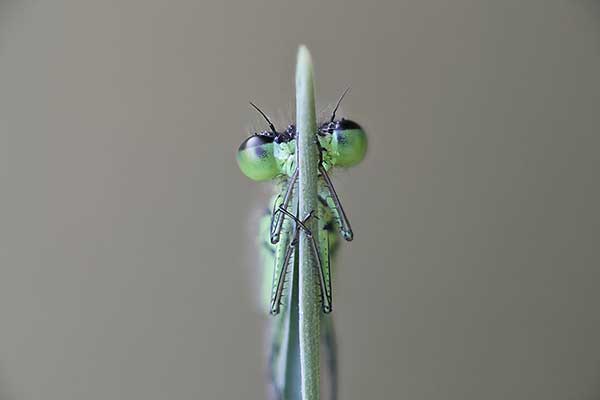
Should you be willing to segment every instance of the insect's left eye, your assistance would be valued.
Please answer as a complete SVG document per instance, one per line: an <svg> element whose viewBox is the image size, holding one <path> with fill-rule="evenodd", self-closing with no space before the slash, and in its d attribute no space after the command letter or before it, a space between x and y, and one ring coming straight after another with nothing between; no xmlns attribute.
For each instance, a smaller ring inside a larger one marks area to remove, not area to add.
<svg viewBox="0 0 600 400"><path fill-rule="evenodd" d="M243 173L252 180L261 181L272 179L280 173L279 168L274 153L274 137L263 135L252 135L244 141L240 146L237 153L237 161L240 168Z"/></svg>
<svg viewBox="0 0 600 400"><path fill-rule="evenodd" d="M334 157L334 162L336 166L343 167L348 167L356 165L362 161L366 153L367 147L367 138L366 134L360 125L353 121L345 119L323 124L318 132L322 135L331 134L332 138L331 144Z"/></svg>

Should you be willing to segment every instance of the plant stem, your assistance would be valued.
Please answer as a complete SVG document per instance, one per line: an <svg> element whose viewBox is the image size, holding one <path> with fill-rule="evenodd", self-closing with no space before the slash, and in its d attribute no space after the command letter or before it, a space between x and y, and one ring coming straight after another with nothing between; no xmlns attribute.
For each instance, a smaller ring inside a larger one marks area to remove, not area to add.
<svg viewBox="0 0 600 400"><path fill-rule="evenodd" d="M320 332L320 317L318 285L316 270L316 262L312 249L310 239L305 232L301 231L299 247L299 331L302 395L302 400L318 400L320 395L320 362L319 358ZM317 196L318 174L317 169L318 157L315 137L317 128L316 121L313 69L311 56L306 46L300 46L298 53L296 75L296 103L297 143L299 178L299 218L304 219L308 214L317 210ZM311 218L307 224L312 233L317 234L315 219Z"/></svg>

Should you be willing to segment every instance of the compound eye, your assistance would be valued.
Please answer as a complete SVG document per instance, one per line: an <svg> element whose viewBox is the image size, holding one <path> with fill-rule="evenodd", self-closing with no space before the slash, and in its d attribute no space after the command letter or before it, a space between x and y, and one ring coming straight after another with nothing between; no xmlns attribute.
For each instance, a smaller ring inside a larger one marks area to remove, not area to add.
<svg viewBox="0 0 600 400"><path fill-rule="evenodd" d="M338 121L334 121L333 130L332 150L335 156L335 166L348 167L356 165L363 160L367 150L367 140L366 133L358 124L350 120L342 119Z"/></svg>
<svg viewBox="0 0 600 400"><path fill-rule="evenodd" d="M237 160L240 170L249 178L256 181L263 181L272 179L280 173L279 168L274 155L274 138L270 136L260 135L253 135L243 141L237 152Z"/></svg>

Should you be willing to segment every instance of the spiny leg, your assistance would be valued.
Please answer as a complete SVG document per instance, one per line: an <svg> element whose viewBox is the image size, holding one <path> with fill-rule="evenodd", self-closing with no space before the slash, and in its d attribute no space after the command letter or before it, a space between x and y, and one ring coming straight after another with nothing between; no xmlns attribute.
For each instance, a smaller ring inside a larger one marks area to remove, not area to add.
<svg viewBox="0 0 600 400"><path fill-rule="evenodd" d="M325 272L322 264L321 259L316 243L316 241L313 235L307 233L307 235L310 239L314 253L318 263L318 269L320 285L322 298L322 308L324 313L330 313L332 310L332 302L331 295L327 288Z"/></svg>
<svg viewBox="0 0 600 400"><path fill-rule="evenodd" d="M339 216L340 224L340 230L343 236L346 241L351 241L353 238L353 232L349 221L342 206L338 196L334 188L333 184L324 168L321 162L318 167L319 171L323 178L325 185L328 189L331 195L336 211Z"/></svg>
<svg viewBox="0 0 600 400"><path fill-rule="evenodd" d="M317 261L317 272L318 272L320 288L322 297L322 308L324 313L330 313L332 309L331 295L328 289L327 282L330 278L330 274L327 274L327 279L315 238L309 228L305 224L313 216L313 210L302 220L300 220L295 216L280 206L279 211L283 213L295 221L296 225L294 237L289 247L295 247L297 244L299 234L299 230L302 229L310 240L312 249Z"/></svg>
<svg viewBox="0 0 600 400"><path fill-rule="evenodd" d="M286 249L283 264L280 271L277 281L276 289L272 297L270 311L271 315L277 315L280 311L281 301L283 294L284 288L285 278L291 257L295 248L297 244L300 227L296 226L293 239L290 242Z"/></svg>
<svg viewBox="0 0 600 400"><path fill-rule="evenodd" d="M320 219L318 224L319 228L319 236L318 234L320 269L322 277L324 290L323 295L326 296L328 305L328 310L323 310L327 313L332 311L332 298L331 271L329 232L322 227L324 227L323 220Z"/></svg>
<svg viewBox="0 0 600 400"><path fill-rule="evenodd" d="M270 239L272 244L275 244L279 242L280 235L283 224L284 216L276 210L274 210L271 222L270 233ZM299 173L298 167L295 171L289 180L285 193L282 204L279 206L287 210Z"/></svg>

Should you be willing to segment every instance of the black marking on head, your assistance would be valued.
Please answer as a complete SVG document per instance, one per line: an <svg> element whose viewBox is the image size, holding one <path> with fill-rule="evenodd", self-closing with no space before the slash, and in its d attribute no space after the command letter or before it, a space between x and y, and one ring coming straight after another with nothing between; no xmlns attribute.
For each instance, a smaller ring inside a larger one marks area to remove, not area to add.
<svg viewBox="0 0 600 400"><path fill-rule="evenodd" d="M335 125L335 122L325 122L321 124L318 130L318 134L321 136L324 136L328 134L332 134L333 133L333 129Z"/></svg>
<svg viewBox="0 0 600 400"><path fill-rule="evenodd" d="M296 126L292 124L290 124L286 129L286 131L278 134L274 141L277 143L285 143L294 140L296 137Z"/></svg>
<svg viewBox="0 0 600 400"><path fill-rule="evenodd" d="M293 140L294 138L295 140L297 131L296 132L296 127L294 124L290 124L286 129L286 132Z"/></svg>

